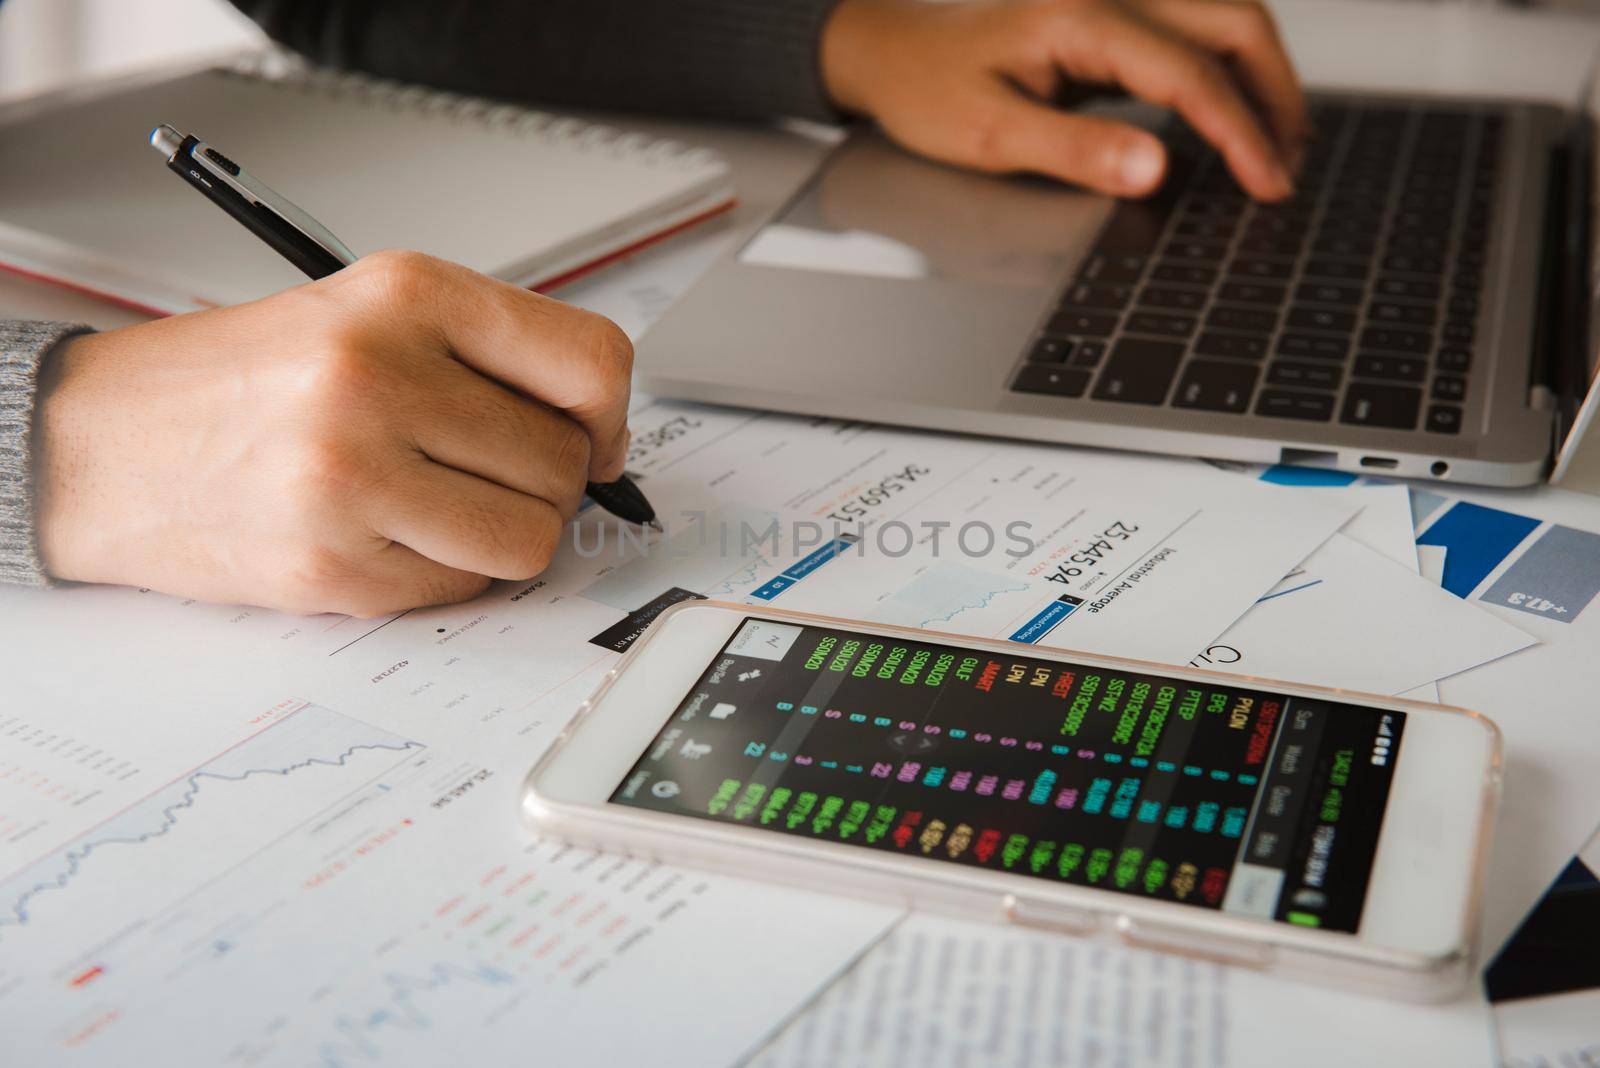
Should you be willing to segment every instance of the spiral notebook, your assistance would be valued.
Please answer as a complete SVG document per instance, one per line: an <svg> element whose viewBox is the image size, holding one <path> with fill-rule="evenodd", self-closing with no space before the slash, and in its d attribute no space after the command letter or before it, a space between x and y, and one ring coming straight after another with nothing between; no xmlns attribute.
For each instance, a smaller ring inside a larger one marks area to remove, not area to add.
<svg viewBox="0 0 1600 1068"><path fill-rule="evenodd" d="M171 173L147 143L150 129L164 122L209 141L326 225L359 255L394 246L420 250L531 288L548 289L728 208L735 201L726 163L708 151L517 107L314 69L276 53L194 73L14 105L0 112L0 267L81 288L154 312L173 313L259 298L305 278Z"/></svg>

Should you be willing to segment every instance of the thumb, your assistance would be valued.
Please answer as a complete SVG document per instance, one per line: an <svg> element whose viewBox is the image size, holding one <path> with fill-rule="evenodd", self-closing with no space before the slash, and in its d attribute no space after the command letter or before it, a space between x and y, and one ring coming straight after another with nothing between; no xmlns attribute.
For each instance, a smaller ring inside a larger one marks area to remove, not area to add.
<svg viewBox="0 0 1600 1068"><path fill-rule="evenodd" d="M996 94L992 122L984 141L989 158L972 161L986 170L1037 172L1108 194L1127 197L1147 196L1159 186L1166 172L1167 156L1162 142L1149 132L1127 124L1098 117L1063 112L1004 89Z"/></svg>

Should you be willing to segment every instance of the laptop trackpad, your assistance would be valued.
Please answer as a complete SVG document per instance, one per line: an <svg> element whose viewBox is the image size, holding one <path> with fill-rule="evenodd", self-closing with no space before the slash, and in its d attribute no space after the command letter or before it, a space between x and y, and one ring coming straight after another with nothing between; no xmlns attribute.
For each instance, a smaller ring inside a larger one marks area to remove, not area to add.
<svg viewBox="0 0 1600 1068"><path fill-rule="evenodd" d="M912 157L873 131L856 134L831 155L808 184L749 240L737 257L743 265L904 280L930 279L1039 288L1060 278L1103 217L1108 200L1044 179L994 179Z"/></svg>

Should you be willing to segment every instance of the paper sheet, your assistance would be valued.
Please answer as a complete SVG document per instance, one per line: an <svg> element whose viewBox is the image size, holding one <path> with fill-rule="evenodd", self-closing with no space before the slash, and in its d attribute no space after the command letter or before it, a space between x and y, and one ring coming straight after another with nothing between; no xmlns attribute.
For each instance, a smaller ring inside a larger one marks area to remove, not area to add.
<svg viewBox="0 0 1600 1068"><path fill-rule="evenodd" d="M10 688L0 736L0 820L0 1020L25 1021L29 1060L153 1056L181 1028L195 1058L210 1063L435 1063L470 1033L475 1049L641 1061L671 1043L681 1063L714 1064L738 1057L881 934L897 912L568 852L532 842L516 821L520 779L627 642L664 603L695 594L844 612L883 604L950 617L943 625L1005 633L1066 593L1091 598L1143 566L1147 574L1104 607L1055 628L1103 648L1149 656L1190 649L1224 626L1348 518L1346 507L1309 508L1286 520L1272 488L1182 463L950 439L833 423L659 405L637 415L632 462L668 524L666 543L643 549L592 510L546 574L528 583L501 583L475 602L366 621L204 605L126 589L0 590L0 666ZM1033 553L977 559L924 542L884 565L840 537L972 518L1039 525ZM741 549L739 535L777 522L783 540ZM612 1027L619 1002L653 1014L638 1027ZM822 528L820 547L795 543L789 523ZM1065 583L1035 572L1081 556ZM705 1003L736 1022L703 1028Z"/></svg>
<svg viewBox="0 0 1600 1068"><path fill-rule="evenodd" d="M1489 968L1486 984L1492 1000L1502 1053L1509 1068L1590 1068L1600 1062L1600 927L1600 833L1596 832L1542 897Z"/></svg>
<svg viewBox="0 0 1600 1068"><path fill-rule="evenodd" d="M1403 693L1494 660L1535 644L1535 639L1510 624L1469 606L1405 567L1342 534L1332 538L1204 651L1196 665L1326 686L1388 694Z"/></svg>
<svg viewBox="0 0 1600 1068"><path fill-rule="evenodd" d="M1568 711L1592 707L1597 680L1594 652L1600 643L1600 499L1547 486L1501 491L1420 483L1411 489L1420 552L1432 546L1445 550L1442 585L1476 609L1489 612L1538 639L1540 644L1439 683L1441 701L1485 713L1501 727L1505 742L1506 776L1485 904L1484 950L1492 955L1585 839L1600 808L1600 779L1593 774L1593 754L1600 750L1600 718ZM1271 468L1261 477L1298 479L1299 469ZM1326 472L1313 472L1316 482L1326 482Z"/></svg>
<svg viewBox="0 0 1600 1068"><path fill-rule="evenodd" d="M1600 718L1571 711L1592 708L1599 675L1594 654L1600 647L1600 604L1593 600L1600 577L1600 499L1541 486L1532 492L1457 490L1428 512L1430 490L1416 490L1424 520L1421 542L1445 545L1444 585L1465 591L1464 601L1534 635L1540 644L1487 666L1440 682L1444 702L1481 711L1500 724L1506 742L1506 780L1486 902L1485 947L1491 952L1499 946L1592 829L1600 804L1600 781L1594 774L1594 754L1600 751ZM1451 515L1460 500L1484 509Z"/></svg>
<svg viewBox="0 0 1600 1068"><path fill-rule="evenodd" d="M1342 1068L1349 1064L1488 1065L1493 1061L1485 1009L1469 1000L1446 1006L1422 1006L1291 984L1257 973L1158 954L1038 933L918 915L907 920L753 1061L753 1068L830 1068L835 1064L967 1068L1002 1064L1015 1067L1106 1064L1134 1068L1323 1068Z"/></svg>
<svg viewBox="0 0 1600 1068"><path fill-rule="evenodd" d="M1284 487L1282 491L1297 500L1330 500L1360 511L1340 530L1343 535L1390 559L1415 574L1418 569L1418 548L1415 543L1410 494L1405 487L1393 485L1357 484L1348 486L1312 489Z"/></svg>
<svg viewBox="0 0 1600 1068"><path fill-rule="evenodd" d="M514 743L538 721L523 719L494 746L451 745L437 729L430 744L322 706L291 700L255 712L256 727L242 741L166 782L150 782L147 767L123 781L143 784L117 815L50 849L0 882L0 1019L7 1021L7 1054L19 1064L170 1060L174 1033L181 1033L187 1064L438 1064L453 1061L465 1040L477 1056L520 1061L534 1048L555 1064L637 1061L672 1047L680 1064L735 1061L898 917L892 908L840 909L833 899L574 849L528 837L517 825L516 804L529 746ZM684 998L713 999L728 1016L714 1029L660 988L666 975ZM757 943L774 947L783 967L749 967L745 949ZM45 769L24 747L4 747L4 758ZM54 756L82 750L90 735L46 747ZM630 1006L632 1028L604 1026L620 1005ZM780 922L805 936L774 933Z"/></svg>

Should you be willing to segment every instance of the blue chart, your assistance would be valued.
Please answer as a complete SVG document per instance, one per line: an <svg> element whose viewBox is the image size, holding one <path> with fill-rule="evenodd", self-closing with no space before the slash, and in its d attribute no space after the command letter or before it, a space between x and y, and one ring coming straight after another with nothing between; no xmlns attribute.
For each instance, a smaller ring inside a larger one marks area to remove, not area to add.
<svg viewBox="0 0 1600 1068"><path fill-rule="evenodd" d="M309 768L344 768L364 751L377 750L406 754L424 747L419 743L319 706L307 704L123 809L106 821L0 881L0 936L7 928L27 925L39 897L64 889L91 870L100 854L129 849L167 837L190 816L237 784L272 778L286 778ZM356 783L334 780L315 793L344 792ZM298 809L315 797L297 797Z"/></svg>
<svg viewBox="0 0 1600 1068"><path fill-rule="evenodd" d="M873 614L876 621L912 627L930 627L951 621L963 613L982 609L1004 594L1025 592L1030 588L1026 583L957 564L942 562L933 565L879 605Z"/></svg>
<svg viewBox="0 0 1600 1068"><path fill-rule="evenodd" d="M414 1032L432 1027L432 1017L425 1003L430 996L436 996L453 987L502 987L516 984L517 978L510 972L486 963L470 965L437 964L420 975L389 973L383 979L382 1002L360 1013L341 1015L333 1024L339 1039L319 1045L318 1060L326 1068L337 1068L349 1064L369 1063L382 1057L384 1051L379 1041L392 1030Z"/></svg>
<svg viewBox="0 0 1600 1068"><path fill-rule="evenodd" d="M1600 534L1546 522L1539 519L1414 488L1410 489L1418 543L1446 549L1442 586L1464 600L1477 592L1477 599L1557 622L1570 623L1600 594ZM1345 472L1277 465L1261 473L1261 480L1292 486L1340 486L1363 482L1385 482Z"/></svg>

